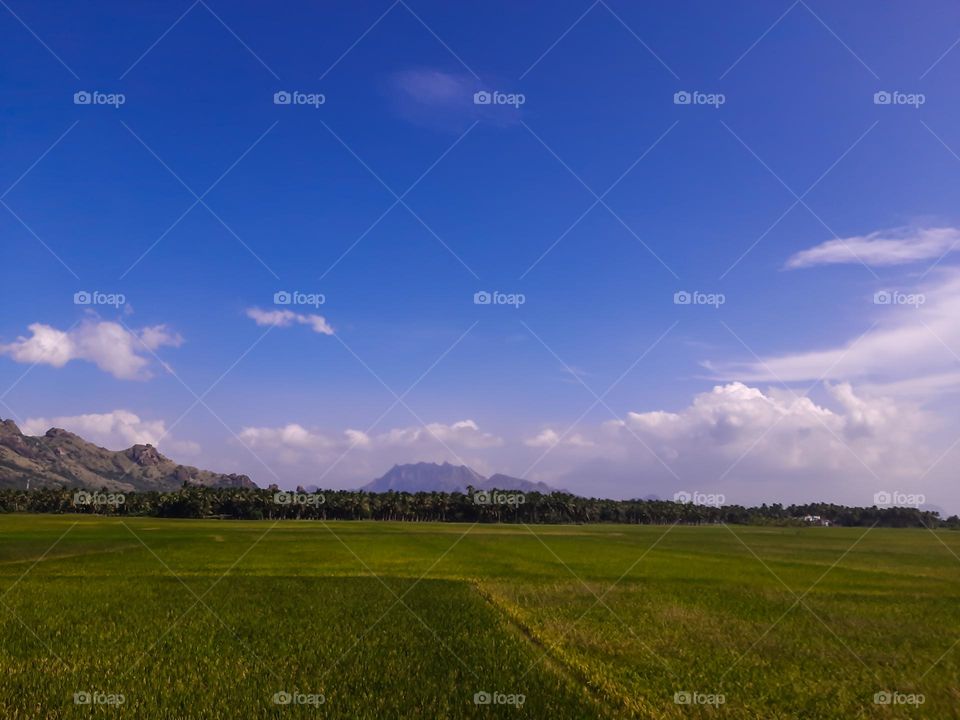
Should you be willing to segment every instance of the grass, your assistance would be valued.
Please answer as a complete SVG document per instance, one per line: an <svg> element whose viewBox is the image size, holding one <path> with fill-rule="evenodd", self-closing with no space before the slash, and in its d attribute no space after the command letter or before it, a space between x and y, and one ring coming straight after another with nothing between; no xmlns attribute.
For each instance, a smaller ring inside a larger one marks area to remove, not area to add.
<svg viewBox="0 0 960 720"><path fill-rule="evenodd" d="M415 717L656 718L959 718L960 710L960 534L917 530L734 527L518 526L371 523L251 522L0 515L0 718L128 717L133 718ZM522 706L475 705L473 694L482 691L525 696ZM75 705L74 692L122 693L123 705ZM923 705L877 705L873 695L883 691L924 695ZM322 705L277 705L272 699L279 691L324 697ZM722 706L676 704L675 692L724 697Z"/></svg>

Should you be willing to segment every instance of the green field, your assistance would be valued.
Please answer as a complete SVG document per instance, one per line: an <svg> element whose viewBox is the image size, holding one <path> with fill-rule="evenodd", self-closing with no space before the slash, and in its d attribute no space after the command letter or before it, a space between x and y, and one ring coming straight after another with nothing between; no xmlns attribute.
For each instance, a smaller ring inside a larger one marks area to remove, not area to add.
<svg viewBox="0 0 960 720"><path fill-rule="evenodd" d="M946 531L833 528L485 525L290 521L262 522L0 515L0 718L157 718L630 717L831 718L960 718L960 587L960 534ZM475 692L501 693L496 700L515 704L474 704ZM876 692L896 692L899 704L876 704ZM74 693L98 693L94 705L74 704ZM295 695L292 704L274 703L276 692ZM675 703L675 693L690 693L696 704Z"/></svg>

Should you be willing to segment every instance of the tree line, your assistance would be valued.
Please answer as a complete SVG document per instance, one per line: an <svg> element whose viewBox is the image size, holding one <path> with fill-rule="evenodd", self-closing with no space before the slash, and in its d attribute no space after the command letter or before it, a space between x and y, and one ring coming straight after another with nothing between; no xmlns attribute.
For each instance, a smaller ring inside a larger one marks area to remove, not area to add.
<svg viewBox="0 0 960 720"><path fill-rule="evenodd" d="M396 492L374 493L356 490L340 490L317 492L243 488L210 488L187 485L175 491L119 493L105 489L98 491L58 488L28 490L0 489L0 513L77 513L178 518L349 520L575 524L580 523L671 524L807 525L814 521L804 518L817 517L836 526L916 527L960 529L960 519L955 515L943 520L937 512L910 507L853 507L824 503L785 506L779 503L748 507L735 504L715 506L650 499L622 500L587 498L561 492L548 494L501 491L433 492Z"/></svg>

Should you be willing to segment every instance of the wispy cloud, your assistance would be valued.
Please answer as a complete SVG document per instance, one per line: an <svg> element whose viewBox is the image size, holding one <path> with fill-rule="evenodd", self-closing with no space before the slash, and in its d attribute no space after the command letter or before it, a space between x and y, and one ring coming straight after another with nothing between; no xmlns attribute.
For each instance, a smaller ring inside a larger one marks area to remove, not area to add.
<svg viewBox="0 0 960 720"><path fill-rule="evenodd" d="M479 121L501 126L518 125L522 118L520 105L505 102L509 95L517 96L516 92L506 87L501 87L495 82L486 83L466 73L453 73L431 68L414 68L395 73L389 78L389 91L398 114L406 120L426 127L459 132L472 122Z"/></svg>
<svg viewBox="0 0 960 720"><path fill-rule="evenodd" d="M887 266L907 264L925 260L935 260L957 249L960 245L960 229L949 227L932 228L900 228L875 232L864 235L831 240L795 254L787 260L786 269L798 269L823 265L864 263L873 266Z"/></svg>
<svg viewBox="0 0 960 720"><path fill-rule="evenodd" d="M256 325L263 326L288 327L295 324L308 325L316 333L327 335L333 335L334 331L325 318L316 314L306 314L296 313L290 310L263 310L256 307L246 309L246 315L255 321Z"/></svg>
<svg viewBox="0 0 960 720"><path fill-rule="evenodd" d="M941 391L944 383L957 378L956 372L960 350L960 268L941 270L920 287L905 294L883 290L871 297L862 298L867 319L860 334L832 346L749 359L742 362L704 362L715 378L757 382L812 382L817 380L858 381L895 386L905 382L914 392L926 385L932 390ZM929 377L930 382L920 382Z"/></svg>

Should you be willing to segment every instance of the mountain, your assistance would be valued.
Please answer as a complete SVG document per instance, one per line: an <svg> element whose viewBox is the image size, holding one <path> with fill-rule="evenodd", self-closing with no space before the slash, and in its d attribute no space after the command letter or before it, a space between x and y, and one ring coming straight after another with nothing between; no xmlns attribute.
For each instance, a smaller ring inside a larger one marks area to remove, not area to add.
<svg viewBox="0 0 960 720"><path fill-rule="evenodd" d="M52 428L42 436L25 436L12 420L0 421L0 488L53 487L82 487L90 489L106 488L112 491L161 491L177 489L185 482L210 487L257 487L247 475L221 474L178 464L162 455L151 445L135 445L124 451L111 451L93 444L66 430Z"/></svg>
<svg viewBox="0 0 960 720"><path fill-rule="evenodd" d="M366 485L362 489L369 492L382 492L391 491L411 493L425 491L450 492L464 492L468 484L478 488L485 478L466 466L455 466L446 462L441 464L421 462L415 464L395 465L383 476Z"/></svg>
<svg viewBox="0 0 960 720"><path fill-rule="evenodd" d="M458 466L445 462L441 464L421 462L415 464L395 465L383 476L360 488L368 492L466 492L468 485L480 490L489 490L493 489L548 493L556 490L542 482L533 482L500 474L496 474L488 478L463 465Z"/></svg>

